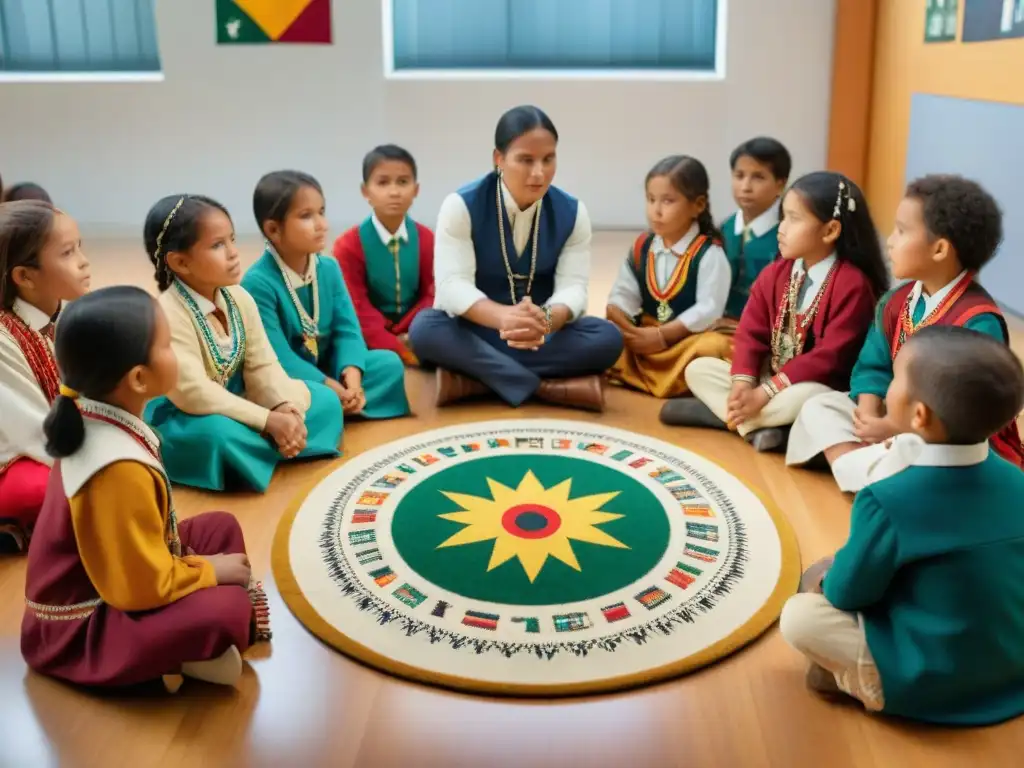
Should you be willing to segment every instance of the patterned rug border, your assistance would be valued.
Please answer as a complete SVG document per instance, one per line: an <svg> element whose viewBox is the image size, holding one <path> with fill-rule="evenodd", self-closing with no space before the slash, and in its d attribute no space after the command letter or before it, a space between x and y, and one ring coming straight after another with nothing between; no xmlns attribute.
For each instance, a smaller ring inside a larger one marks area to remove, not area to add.
<svg viewBox="0 0 1024 768"><path fill-rule="evenodd" d="M332 462L304 485L288 505L279 522L272 542L271 559L272 571L281 597L300 623L314 636L349 657L378 670L404 679L478 695L529 697L571 696L610 692L642 687L679 677L718 662L756 640L775 624L787 599L796 592L802 570L798 541L788 519L760 488L746 483L720 464L697 450L670 442L675 447L693 454L731 475L758 498L768 513L778 534L781 552L781 566L778 579L768 599L748 620L729 635L695 653L666 665L638 673L569 684L506 684L432 672L397 661L353 640L321 617L308 601L299 587L290 563L289 546L293 523L303 503L319 484L360 454ZM453 424L396 439L389 442L405 442L433 432L485 423L487 420ZM580 422L599 431L601 425Z"/></svg>

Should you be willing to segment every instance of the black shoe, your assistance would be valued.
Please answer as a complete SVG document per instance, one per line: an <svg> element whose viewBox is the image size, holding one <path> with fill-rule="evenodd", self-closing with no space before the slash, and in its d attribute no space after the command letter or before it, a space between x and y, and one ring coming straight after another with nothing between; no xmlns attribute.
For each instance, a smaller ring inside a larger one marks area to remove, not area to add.
<svg viewBox="0 0 1024 768"><path fill-rule="evenodd" d="M694 427L716 429L726 429L726 424L720 419L701 401L693 397L671 399L665 403L660 413L660 419L665 425Z"/></svg>
<svg viewBox="0 0 1024 768"><path fill-rule="evenodd" d="M788 441L788 430L783 428L773 428L765 428L748 433L745 437L746 441L752 445L757 452L776 452L780 450L784 450Z"/></svg>

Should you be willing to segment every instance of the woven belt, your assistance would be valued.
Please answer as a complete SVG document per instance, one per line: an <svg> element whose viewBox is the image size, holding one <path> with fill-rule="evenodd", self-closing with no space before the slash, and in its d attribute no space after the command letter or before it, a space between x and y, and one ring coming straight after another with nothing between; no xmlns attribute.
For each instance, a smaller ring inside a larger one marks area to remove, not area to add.
<svg viewBox="0 0 1024 768"><path fill-rule="evenodd" d="M32 610L37 619L48 621L67 621L83 619L92 615L96 608L102 604L102 599L98 598L71 605L47 605L34 602L26 598L26 606Z"/></svg>

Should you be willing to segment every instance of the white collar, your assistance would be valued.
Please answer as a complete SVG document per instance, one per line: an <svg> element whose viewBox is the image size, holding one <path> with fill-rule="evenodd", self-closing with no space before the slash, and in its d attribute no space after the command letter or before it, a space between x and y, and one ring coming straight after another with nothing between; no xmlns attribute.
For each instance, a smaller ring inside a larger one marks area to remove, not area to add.
<svg viewBox="0 0 1024 768"><path fill-rule="evenodd" d="M502 179L500 185L505 209L509 217L513 218L521 214L532 214L540 202L540 199L533 203L524 210L521 210Z"/></svg>
<svg viewBox="0 0 1024 768"><path fill-rule="evenodd" d="M652 242L651 247L656 256L668 253L671 253L677 256L683 255L699 234L700 231L698 222L694 222L691 227L684 236L670 247L667 247L663 239L660 235L656 235Z"/></svg>
<svg viewBox="0 0 1024 768"><path fill-rule="evenodd" d="M886 443L861 449L850 456L864 452L864 457L868 459L867 474L870 482L877 482L892 476L911 466L932 467L962 467L980 464L988 458L990 447L988 442L970 445L928 444L918 435L911 433L905 433L896 436Z"/></svg>
<svg viewBox="0 0 1024 768"><path fill-rule="evenodd" d="M36 307L20 298L14 300L12 311L34 330L40 331L51 322L51 318L47 314Z"/></svg>
<svg viewBox="0 0 1024 768"><path fill-rule="evenodd" d="M73 454L61 460L61 477L65 494L69 499L78 494L88 481L105 467L120 461L134 461L151 467L167 477L161 462L150 453L130 432L135 431L158 450L159 439L153 430L140 419L121 409L108 404L81 398L78 402L79 407L93 412L103 417L106 421L84 417L85 437L80 448ZM120 423L123 427L116 426L110 421Z"/></svg>
<svg viewBox="0 0 1024 768"><path fill-rule="evenodd" d="M307 262L307 266L305 274L300 274L288 265L279 255L274 248L272 244L267 241L266 248L271 254L278 266L285 274L289 281L294 285L303 286L311 283L315 274L319 258L319 254L311 254Z"/></svg>
<svg viewBox="0 0 1024 768"><path fill-rule="evenodd" d="M911 297L911 311L912 313L919 299L923 298L925 304L925 308L924 312L926 316L939 305L967 273L966 269L950 282L930 296L923 296L923 283L920 281L916 281L912 290Z"/></svg>
<svg viewBox="0 0 1024 768"><path fill-rule="evenodd" d="M381 240L387 247L393 238L397 238L401 242L409 242L409 236L405 220L403 219L395 233L392 234L380 221L376 214L371 215L372 222Z"/></svg>
<svg viewBox="0 0 1024 768"><path fill-rule="evenodd" d="M179 284L192 298L204 316L212 314L218 309L227 315L227 307L221 294L221 290L215 293L215 301L213 302L201 295L185 283L179 280Z"/></svg>
<svg viewBox="0 0 1024 768"><path fill-rule="evenodd" d="M804 265L803 258L795 260L793 270L799 274L806 272L807 278L816 285L823 283L829 271L836 260L836 255L834 251L824 259L807 269Z"/></svg>
<svg viewBox="0 0 1024 768"><path fill-rule="evenodd" d="M773 228L779 224L779 202L777 198L770 207L750 222L749 226L754 237L761 237ZM737 235L742 235L744 230L748 226L745 222L742 210L738 210L735 215L734 232Z"/></svg>

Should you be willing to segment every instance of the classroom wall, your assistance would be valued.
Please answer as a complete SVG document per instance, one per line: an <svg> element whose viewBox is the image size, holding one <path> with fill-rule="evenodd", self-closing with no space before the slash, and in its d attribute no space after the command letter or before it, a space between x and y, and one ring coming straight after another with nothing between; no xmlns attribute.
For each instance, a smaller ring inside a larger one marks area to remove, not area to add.
<svg viewBox="0 0 1024 768"><path fill-rule="evenodd" d="M758 132L775 135L792 148L798 174L823 165L826 155L835 0L728 0L727 78L724 82L450 81L385 81L382 71L381 14L379 0L337 0L334 46L215 46L213 1L209 0L158 1L157 18L165 81L160 83L0 84L0 171L7 182L30 178L41 183L88 228L138 231L148 206L162 195L192 190L219 197L233 210L239 231L251 231L251 189L263 171L292 166L315 173L325 185L332 221L338 229L362 217L366 209L358 191L361 155L376 143L394 141L408 146L421 164L422 193L413 214L432 224L444 195L489 169L494 123L505 108L532 101L549 111L562 133L558 184L584 199L598 227L638 227L643 221L642 180L649 166L663 155L683 151L705 160L713 175L712 209L722 217L730 210L727 158L734 145Z"/></svg>
<svg viewBox="0 0 1024 768"><path fill-rule="evenodd" d="M917 93L1024 105L1024 38L966 44L959 42L924 44L924 31L926 0L878 0L867 188L867 194L880 229L885 233L891 228L896 208L904 188L911 114L912 96ZM960 136L962 142L971 141L971 136ZM1002 201L1006 207L1019 201ZM964 3L960 0L961 24ZM954 150L958 142L950 142Z"/></svg>

